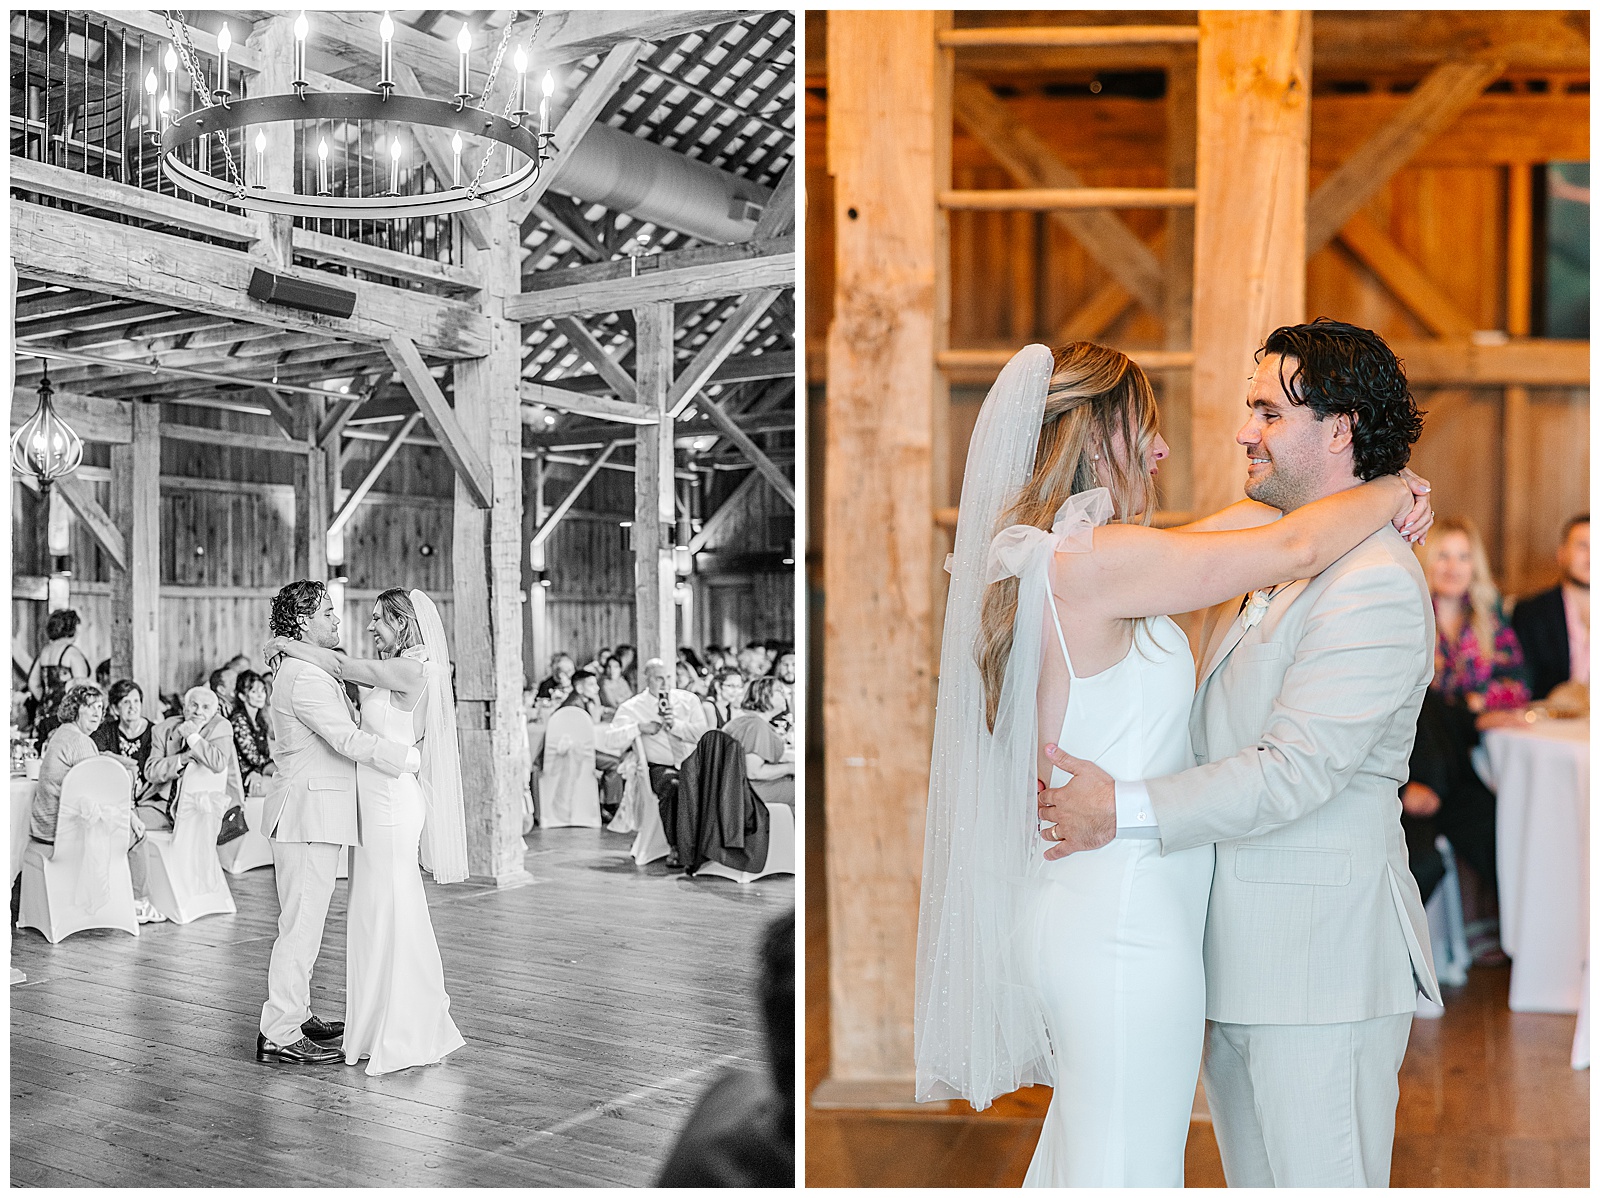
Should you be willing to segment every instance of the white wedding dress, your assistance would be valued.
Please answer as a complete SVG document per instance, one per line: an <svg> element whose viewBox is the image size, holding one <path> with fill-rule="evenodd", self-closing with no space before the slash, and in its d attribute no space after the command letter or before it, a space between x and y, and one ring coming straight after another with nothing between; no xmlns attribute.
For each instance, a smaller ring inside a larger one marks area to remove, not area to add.
<svg viewBox="0 0 1600 1198"><path fill-rule="evenodd" d="M440 954L431 924L419 867L419 843L424 823L424 796L415 774L395 778L358 763L357 796L362 844L352 849L349 890L345 1027L343 1046L347 1065L368 1057L367 1075L378 1075L417 1065L436 1063L466 1043L450 1017ZM366 692L362 705L362 728L382 738L428 751L419 729L425 726L426 692L413 712L396 707L390 690L376 688Z"/></svg>
<svg viewBox="0 0 1600 1198"><path fill-rule="evenodd" d="M1211 845L1161 856L1158 838L1118 838L1102 848L1043 863L1030 913L1038 987L1055 1059L1053 1098L1024 1183L1028 1186L1181 1187L1184 1155L1203 1042L1205 998L1202 946L1214 861ZM1093 761L1119 781L1172 775L1194 764L1187 726L1195 687L1193 659L1181 629L1167 616L1150 621L1119 663L1087 678L1073 671L1054 603L1046 602L1071 679L1068 703L1057 743L1071 755ZM1050 785L1062 786L1069 776L1055 768Z"/></svg>

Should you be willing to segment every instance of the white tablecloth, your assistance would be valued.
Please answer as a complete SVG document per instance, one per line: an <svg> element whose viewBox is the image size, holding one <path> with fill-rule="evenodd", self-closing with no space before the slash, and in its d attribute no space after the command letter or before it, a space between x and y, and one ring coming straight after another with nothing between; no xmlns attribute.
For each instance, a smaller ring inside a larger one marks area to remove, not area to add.
<svg viewBox="0 0 1600 1198"><path fill-rule="evenodd" d="M1491 730L1483 736L1496 795L1501 944L1512 960L1509 1007L1518 1012L1577 1012L1583 1004L1589 932L1589 736L1587 720L1544 721L1532 726Z"/></svg>
<svg viewBox="0 0 1600 1198"><path fill-rule="evenodd" d="M32 798L37 787L37 780L20 777L12 777L10 787L11 806L10 831L10 881L14 882L21 872L23 856L28 842Z"/></svg>

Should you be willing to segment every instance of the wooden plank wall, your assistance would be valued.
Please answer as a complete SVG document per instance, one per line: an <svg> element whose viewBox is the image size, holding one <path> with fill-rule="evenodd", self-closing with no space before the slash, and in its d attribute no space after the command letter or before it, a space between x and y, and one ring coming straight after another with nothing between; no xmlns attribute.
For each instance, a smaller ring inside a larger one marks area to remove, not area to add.
<svg viewBox="0 0 1600 1198"><path fill-rule="evenodd" d="M1488 92L1393 178L1363 210L1482 330L1505 330L1508 161L1588 160L1588 96L1554 89L1546 94ZM1528 593L1553 583L1560 529L1569 516L1588 508L1589 408L1586 389L1531 389L1531 447L1537 483L1518 528L1502 528L1502 388L1418 391L1419 404L1433 413L1415 453L1414 466L1433 481L1439 513L1471 517L1483 531L1497 579L1511 592ZM951 213L952 346L1014 346L1033 339L1053 343L1062 323L1109 277L1074 240L1041 213ZM1029 91L1005 103L1092 187L1165 185L1165 101L1122 97L1048 96ZM808 378L825 381L825 342L833 307L832 204L825 201L826 79L812 72L807 91L808 240ZM1306 311L1370 327L1389 340L1426 340L1428 332L1364 265L1336 241L1309 259ZM1406 94L1380 88L1369 94L1315 94L1311 106L1311 186L1312 190L1405 102ZM980 145L957 125L953 146L953 187L1002 188L1014 183ZM966 446L985 387L953 387L947 485L958 494ZM1157 348L1163 343L1160 319L1135 305L1098 338L1121 347ZM1160 212L1120 212L1129 226L1151 240L1164 225ZM1518 580L1502 577L1511 537L1526 546L1526 569ZM1167 481L1178 496L1187 490L1187 463L1171 463Z"/></svg>

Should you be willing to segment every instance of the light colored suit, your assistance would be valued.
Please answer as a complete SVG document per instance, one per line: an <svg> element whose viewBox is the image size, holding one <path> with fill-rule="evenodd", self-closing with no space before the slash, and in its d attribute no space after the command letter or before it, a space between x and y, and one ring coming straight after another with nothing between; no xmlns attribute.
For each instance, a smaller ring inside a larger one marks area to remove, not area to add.
<svg viewBox="0 0 1600 1198"><path fill-rule="evenodd" d="M269 709L276 742L275 759L279 768L264 796L262 832L271 839L280 911L278 930L269 965L268 997L261 1016L261 1032L274 1044L287 1045L301 1039L301 1024L310 1018L310 973L318 955L342 846L360 844L356 795L356 766L358 762L394 776L418 769L416 749L379 738L358 728L342 688L330 674L307 662L285 657L276 672Z"/></svg>
<svg viewBox="0 0 1600 1198"><path fill-rule="evenodd" d="M1434 624L1425 579L1407 543L1387 526L1319 575L1278 589L1259 624L1245 631L1241 620L1210 620L1190 729L1199 767L1146 784L1165 853L1215 842L1217 855L1205 941L1208 1029L1206 1087L1230 1185L1387 1185L1400 1060L1418 990L1439 1002L1425 911L1408 866L1397 793L1407 779L1418 711L1433 671Z"/></svg>

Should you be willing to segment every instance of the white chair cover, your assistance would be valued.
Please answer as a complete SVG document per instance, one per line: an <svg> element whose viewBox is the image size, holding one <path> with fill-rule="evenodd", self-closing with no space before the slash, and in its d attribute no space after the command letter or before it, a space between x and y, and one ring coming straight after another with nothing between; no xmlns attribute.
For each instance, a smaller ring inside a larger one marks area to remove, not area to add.
<svg viewBox="0 0 1600 1198"><path fill-rule="evenodd" d="M636 831L642 826L643 812L645 805L655 807L655 798L649 780L648 768L641 740L636 731L631 746L623 751L623 757L619 768L624 779L623 796L618 808L606 826L607 831L623 834Z"/></svg>
<svg viewBox="0 0 1600 1198"><path fill-rule="evenodd" d="M245 819L249 829L245 834L223 845L218 845L216 851L221 866L227 873L240 874L255 868L273 865L270 841L259 831L264 817L264 793L247 794L242 805ZM276 782L274 778L265 780L269 786Z"/></svg>
<svg viewBox="0 0 1600 1198"><path fill-rule="evenodd" d="M717 862L708 860L701 864L694 874L696 878L707 876L723 877L744 884L769 875L796 873L796 825L794 808L786 804L767 804L770 817L768 854L761 871L749 872L737 871Z"/></svg>
<svg viewBox="0 0 1600 1198"><path fill-rule="evenodd" d="M1459 878L1453 851L1447 839L1441 835L1435 842L1445 864L1445 874L1430 897L1426 909L1431 935L1433 959L1438 980L1442 986L1460 987L1466 984L1471 958L1466 935Z"/></svg>
<svg viewBox="0 0 1600 1198"><path fill-rule="evenodd" d="M573 826L599 828L601 821L598 783L595 771L595 729L590 715L578 707L566 707L553 713L547 725L540 795L540 821L544 828Z"/></svg>
<svg viewBox="0 0 1600 1198"><path fill-rule="evenodd" d="M53 944L78 931L94 928L113 928L139 935L127 858L132 814L132 780L124 767L109 757L96 757L72 767L63 782L54 850L47 858L44 846L30 843L23 858L21 899L18 926L36 928Z"/></svg>
<svg viewBox="0 0 1600 1198"><path fill-rule="evenodd" d="M216 839L224 813L231 801L226 789L227 774L209 770L192 760L183 773L173 829L148 832L150 900L161 913L175 923L186 923L205 915L237 911L216 851Z"/></svg>

